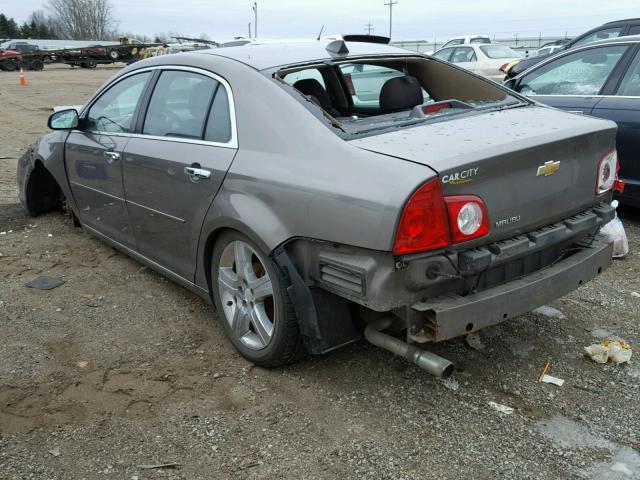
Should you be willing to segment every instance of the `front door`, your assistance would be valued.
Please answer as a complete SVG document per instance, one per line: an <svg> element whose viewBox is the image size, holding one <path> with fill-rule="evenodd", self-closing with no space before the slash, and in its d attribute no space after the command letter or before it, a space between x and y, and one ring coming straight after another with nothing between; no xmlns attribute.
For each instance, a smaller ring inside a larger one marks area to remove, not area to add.
<svg viewBox="0 0 640 480"><path fill-rule="evenodd" d="M568 54L551 61L523 76L517 84L516 90L542 103L571 112L589 114L601 99L601 91L628 48L627 45L596 47Z"/></svg>
<svg viewBox="0 0 640 480"><path fill-rule="evenodd" d="M65 144L65 159L67 172L73 196L78 208L78 214L83 224L130 248L135 246L133 233L129 227L125 203L122 176L122 154L129 139L132 121L150 73L146 72L127 77L113 85L93 103L82 120L82 130L75 130L70 133Z"/></svg>
<svg viewBox="0 0 640 480"><path fill-rule="evenodd" d="M135 236L138 251L148 258L186 279L194 281L197 248L204 217L228 170L237 150L235 124L230 91L221 79L209 73L173 67L161 72L152 93L140 133L133 135L125 149L123 166L125 195L129 217Z"/></svg>

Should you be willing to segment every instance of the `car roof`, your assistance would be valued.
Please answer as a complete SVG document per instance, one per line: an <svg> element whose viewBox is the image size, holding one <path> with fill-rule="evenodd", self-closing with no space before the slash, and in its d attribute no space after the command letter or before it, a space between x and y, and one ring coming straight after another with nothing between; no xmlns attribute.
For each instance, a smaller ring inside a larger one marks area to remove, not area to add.
<svg viewBox="0 0 640 480"><path fill-rule="evenodd" d="M328 60L346 60L350 58L366 56L397 55L422 55L419 53L379 43L351 42L344 42L339 39L332 42L320 41L288 42L284 43L270 42L262 44L254 43L245 45L201 50L196 53L203 55L214 55L228 58L245 64L258 70L262 70L295 64L311 63L316 61L320 62ZM327 45L336 42L343 42L350 51L346 54L336 54L327 50Z"/></svg>
<svg viewBox="0 0 640 480"><path fill-rule="evenodd" d="M581 47L587 47L601 45L605 44L628 43L633 43L640 42L640 35L633 35L631 36L625 36L608 39L599 40L594 42L590 42L580 46ZM575 49L570 49L566 51L574 50Z"/></svg>
<svg viewBox="0 0 640 480"><path fill-rule="evenodd" d="M609 22L608 22L600 26L607 26L614 25L622 23L622 24L632 22L640 22L640 18L631 18L627 19L617 20ZM595 28L599 28L601 27L597 27Z"/></svg>

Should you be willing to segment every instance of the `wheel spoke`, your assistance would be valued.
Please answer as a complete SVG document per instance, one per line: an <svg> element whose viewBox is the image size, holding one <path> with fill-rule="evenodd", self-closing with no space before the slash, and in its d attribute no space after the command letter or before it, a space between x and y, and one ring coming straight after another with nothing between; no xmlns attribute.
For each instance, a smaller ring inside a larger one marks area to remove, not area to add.
<svg viewBox="0 0 640 480"><path fill-rule="evenodd" d="M273 288L272 283L268 275L265 274L264 276L256 279L249 282L249 286L252 290L255 301L262 302L267 298L273 295Z"/></svg>
<svg viewBox="0 0 640 480"><path fill-rule="evenodd" d="M273 325L267 316L263 309L256 305L251 311L251 322L254 328L255 332L260 339L263 344L266 345L269 343L273 330Z"/></svg>
<svg viewBox="0 0 640 480"><path fill-rule="evenodd" d="M238 276L246 278L250 278L250 273L252 273L252 267L251 262L252 252L245 243L240 241L236 241L234 246L235 250L235 262L236 272Z"/></svg>
<svg viewBox="0 0 640 480"><path fill-rule="evenodd" d="M232 295L236 294L238 287L240 283L237 275L231 267L220 267L218 270L218 282L220 289L225 291Z"/></svg>
<svg viewBox="0 0 640 480"><path fill-rule="evenodd" d="M249 313L246 309L237 306L234 311L233 316L230 323L231 328L236 334L240 338L249 332L249 328L251 320Z"/></svg>

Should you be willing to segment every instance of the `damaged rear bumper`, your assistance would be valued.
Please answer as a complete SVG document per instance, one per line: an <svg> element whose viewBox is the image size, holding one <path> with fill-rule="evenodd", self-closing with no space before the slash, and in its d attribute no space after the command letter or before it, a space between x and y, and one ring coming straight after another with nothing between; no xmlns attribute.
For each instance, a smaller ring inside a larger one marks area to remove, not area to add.
<svg viewBox="0 0 640 480"><path fill-rule="evenodd" d="M553 265L519 279L464 297L453 294L444 295L425 302L418 302L409 307L407 312L408 330L410 338L416 341L442 341L495 325L515 316L528 312L544 304L552 301L574 290L591 280L608 267L612 261L612 243L599 234L592 242L576 253Z"/></svg>

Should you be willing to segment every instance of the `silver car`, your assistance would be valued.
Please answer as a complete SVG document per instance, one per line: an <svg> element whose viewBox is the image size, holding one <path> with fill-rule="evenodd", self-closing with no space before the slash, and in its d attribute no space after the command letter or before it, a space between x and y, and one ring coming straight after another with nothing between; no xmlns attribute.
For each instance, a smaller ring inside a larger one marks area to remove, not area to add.
<svg viewBox="0 0 640 480"><path fill-rule="evenodd" d="M80 109L58 111L48 119L53 132L40 138L19 160L20 201L31 216L65 206L83 229L214 303L223 327L239 353L259 365L275 366L294 361L305 353L321 354L364 337L438 375L449 375L452 364L414 345L467 334L528 311L576 289L610 265L612 245L597 233L615 214L609 203L616 180L615 124L540 106L502 87L445 62L389 46L336 40L331 42L249 45L152 58L129 66L112 78ZM404 341L381 330L407 331ZM385 82L371 81L362 71L382 76Z"/></svg>

